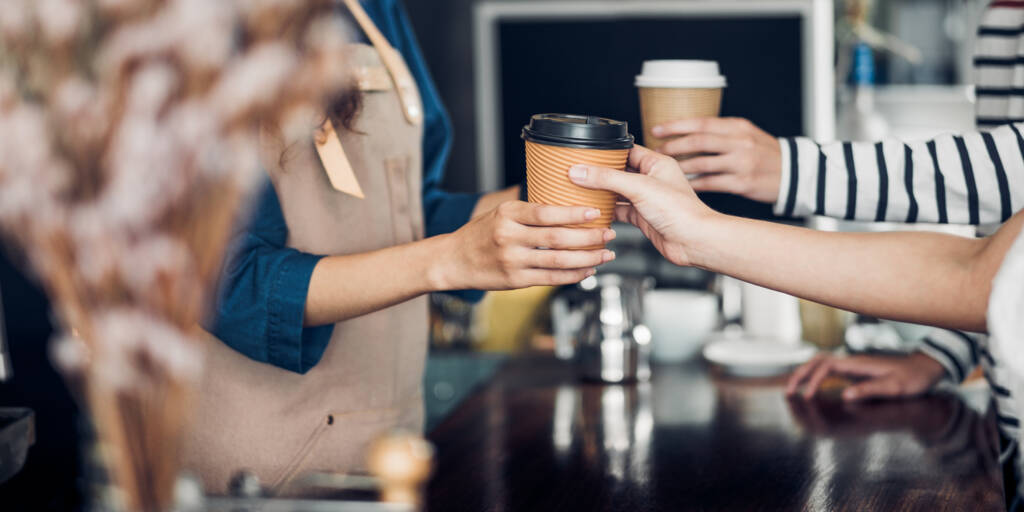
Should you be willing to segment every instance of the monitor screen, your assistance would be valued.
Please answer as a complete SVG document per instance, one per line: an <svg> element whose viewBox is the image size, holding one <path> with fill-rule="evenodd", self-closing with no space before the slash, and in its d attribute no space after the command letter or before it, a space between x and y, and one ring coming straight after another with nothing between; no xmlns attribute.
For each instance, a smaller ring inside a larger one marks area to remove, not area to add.
<svg viewBox="0 0 1024 512"><path fill-rule="evenodd" d="M648 18L548 19L498 19L495 27L501 92L498 102L504 185L522 182L526 163L520 132L532 114L553 112L597 115L627 121L639 144L642 140L638 96L633 80L645 59L697 59L717 61L728 82L723 98L722 115L745 117L775 136L803 135L809 131L804 122L803 17L791 14L714 17L652 16ZM759 218L772 218L771 206L721 194L704 194L704 200L714 208L730 213Z"/></svg>

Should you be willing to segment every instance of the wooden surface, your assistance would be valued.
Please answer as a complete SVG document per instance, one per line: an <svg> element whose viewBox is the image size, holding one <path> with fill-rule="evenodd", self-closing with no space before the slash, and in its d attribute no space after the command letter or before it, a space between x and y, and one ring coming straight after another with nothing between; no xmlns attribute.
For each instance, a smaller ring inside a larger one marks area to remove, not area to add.
<svg viewBox="0 0 1024 512"><path fill-rule="evenodd" d="M874 511L907 510L935 511L1002 510L1001 474L996 457L994 422L976 412L958 395L942 394L907 400L844 405L833 396L810 402L786 400L779 380L739 380L721 376L699 363L656 369L653 381L645 385L609 386L580 383L573 377L570 366L551 359L514 359L485 387L475 393L429 435L437 449L435 474L426 493L430 511L608 511L751 510Z"/></svg>

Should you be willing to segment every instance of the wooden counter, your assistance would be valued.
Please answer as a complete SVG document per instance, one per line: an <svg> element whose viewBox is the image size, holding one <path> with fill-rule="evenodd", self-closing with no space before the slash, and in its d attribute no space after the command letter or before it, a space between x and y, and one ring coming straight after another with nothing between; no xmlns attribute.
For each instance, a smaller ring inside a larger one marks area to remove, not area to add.
<svg viewBox="0 0 1024 512"><path fill-rule="evenodd" d="M956 394L938 394L916 399L844 406L835 396L810 402L786 400L780 380L743 380L718 376L700 363L657 368L650 384L613 386L580 383L573 377L570 365L548 358L514 359L428 436L437 448L437 466L426 495L429 511L606 511L755 510L874 511L907 510L937 511L1000 510L1003 506L1001 471L996 457L996 432L990 416L982 417Z"/></svg>

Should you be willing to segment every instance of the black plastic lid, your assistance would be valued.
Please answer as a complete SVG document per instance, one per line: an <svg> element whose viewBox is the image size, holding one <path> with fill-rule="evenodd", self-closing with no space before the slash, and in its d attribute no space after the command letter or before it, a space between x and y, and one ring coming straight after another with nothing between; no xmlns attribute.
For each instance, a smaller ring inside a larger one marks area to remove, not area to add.
<svg viewBox="0 0 1024 512"><path fill-rule="evenodd" d="M565 114L538 114L531 117L529 125L523 127L522 136L524 140L541 144L586 149L628 149L633 147L634 139L629 133L628 123L600 117Z"/></svg>

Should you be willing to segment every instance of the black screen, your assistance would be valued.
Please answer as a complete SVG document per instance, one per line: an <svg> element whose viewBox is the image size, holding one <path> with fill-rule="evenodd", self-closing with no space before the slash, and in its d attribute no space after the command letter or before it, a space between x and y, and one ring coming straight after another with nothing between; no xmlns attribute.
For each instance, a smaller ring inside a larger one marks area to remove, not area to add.
<svg viewBox="0 0 1024 512"><path fill-rule="evenodd" d="M500 47L502 92L501 104L505 183L509 185L524 181L525 161L521 130L532 114L549 112L598 115L627 121L639 143L642 138L638 98L633 82L645 59L697 59L717 61L728 82L723 99L722 115L745 117L775 136L804 135L801 42L802 19L796 15L789 17L742 18L654 19L543 21L503 21L498 24ZM721 194L703 194L703 199L714 208L730 213L760 218L771 218L771 206Z"/></svg>

